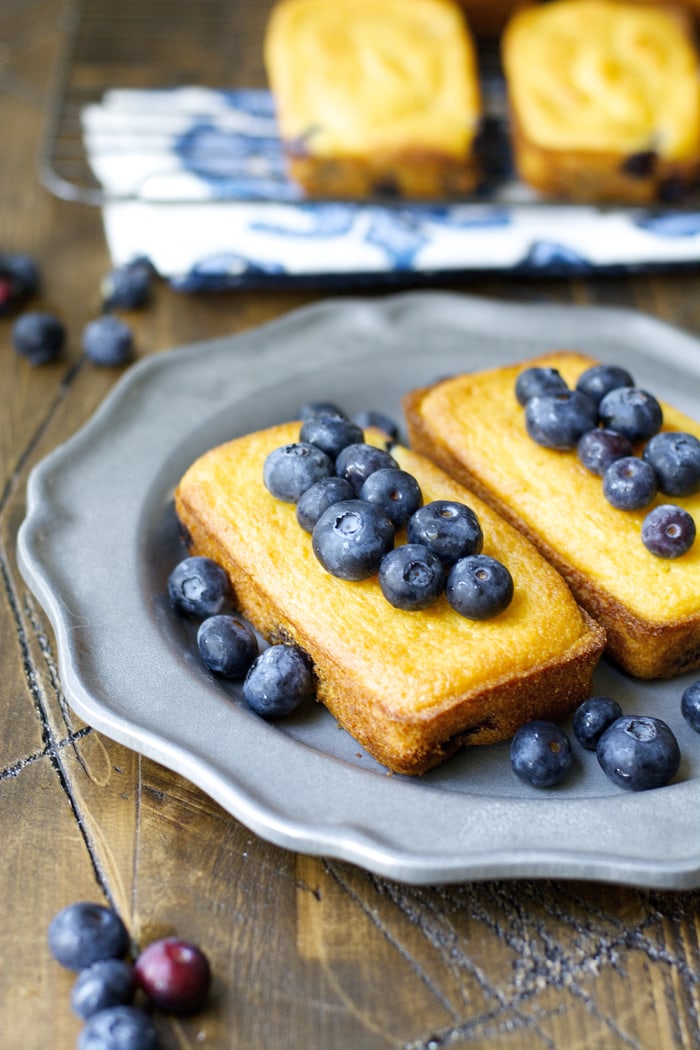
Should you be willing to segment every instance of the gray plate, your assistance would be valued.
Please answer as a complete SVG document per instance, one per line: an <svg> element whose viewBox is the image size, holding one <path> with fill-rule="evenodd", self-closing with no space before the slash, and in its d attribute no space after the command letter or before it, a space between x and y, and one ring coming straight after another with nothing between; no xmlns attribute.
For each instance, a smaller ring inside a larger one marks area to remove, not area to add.
<svg viewBox="0 0 700 1050"><path fill-rule="evenodd" d="M521 784L511 773L506 745L465 751L419 780L387 775L318 705L281 723L267 724L246 710L236 687L223 685L203 671L193 654L192 627L170 613L165 595L167 574L182 555L172 511L172 488L193 459L217 442L294 416L306 399L334 399L351 412L370 406L400 417L400 397L407 389L451 372L504 363L561 346L576 347L630 368L637 381L692 414L700 387L700 343L641 314L619 310L513 304L438 293L412 293L379 300L326 301L252 332L151 357L130 369L86 426L35 468L29 481L27 516L19 536L20 567L57 633L62 685L74 710L98 730L187 777L258 834L292 850L342 858L392 878L418 884L507 877L571 877L680 889L700 885L700 739L680 716L679 697L693 675L664 684L635 682L602 664L595 688L618 697L628 713L659 713L675 730L684 756L676 782L660 790L627 795L605 779L592 754L577 749L577 769L565 786L540 793Z"/></svg>

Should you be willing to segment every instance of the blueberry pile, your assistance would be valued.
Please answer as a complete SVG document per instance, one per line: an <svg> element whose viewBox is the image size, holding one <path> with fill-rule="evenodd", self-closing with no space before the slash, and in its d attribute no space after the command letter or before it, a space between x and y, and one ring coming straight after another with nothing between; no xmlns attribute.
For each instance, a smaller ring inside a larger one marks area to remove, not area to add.
<svg viewBox="0 0 700 1050"><path fill-rule="evenodd" d="M508 569L499 561L482 553L483 532L473 509L456 501L438 500L425 504L417 479L401 469L389 450L397 432L395 424L384 416L368 412L351 421L337 405L327 402L303 405L299 440L270 451L263 465L263 484L275 498L295 505L298 525L309 534L315 556L328 573L346 581L360 581L376 575L383 595L393 607L406 611L426 609L444 595L455 611L472 620L489 620L504 611L513 599L514 585ZM388 436L386 449L366 443L357 419L379 425ZM405 529L407 543L396 545L396 533Z"/></svg>
<svg viewBox="0 0 700 1050"><path fill-rule="evenodd" d="M572 726L574 737L584 751L594 752L601 770L615 785L630 791L649 790L663 786L670 782L679 769L681 754L676 737L666 722L659 718L650 716L624 715L620 704L612 697L594 696L582 702L574 713ZM533 787L543 788L558 784L567 776L575 762L574 750L566 732L551 721L536 720L519 727L511 742L510 749L511 768L518 778ZM684 689L680 704L681 714L691 728L700 734L700 679Z"/></svg>
<svg viewBox="0 0 700 1050"><path fill-rule="evenodd" d="M662 432L663 416L661 406L653 395L635 385L632 376L620 366L598 364L584 371L572 391L556 369L536 366L525 369L517 376L515 387L516 398L523 407L527 432L539 445L556 450L576 450L580 462L590 472L601 477L603 495L612 506L623 511L640 510L651 506L658 494L673 498L690 496L700 491L700 442L694 435L675 431ZM664 502L651 509L643 520L641 542L655 556L668 559L680 557L692 547L696 536L696 523L687 510L671 502Z"/></svg>
<svg viewBox="0 0 700 1050"><path fill-rule="evenodd" d="M55 915L48 928L48 945L52 955L63 967L77 973L70 1000L72 1009L85 1023L78 1040L78 1050L158 1050L159 1042L156 1027L147 1007L154 1007L168 1013L187 1014L203 1008L208 995L211 979L210 967L206 956L198 947L177 937L169 937L151 943L131 962L129 934L121 918L111 909L99 904L81 901L67 906ZM144 1006L134 1004L139 995L145 998Z"/></svg>

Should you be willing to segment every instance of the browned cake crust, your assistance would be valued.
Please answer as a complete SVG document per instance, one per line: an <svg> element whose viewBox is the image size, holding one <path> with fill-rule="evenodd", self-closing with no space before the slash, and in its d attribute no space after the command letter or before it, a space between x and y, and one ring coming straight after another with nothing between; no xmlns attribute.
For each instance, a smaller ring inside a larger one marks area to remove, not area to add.
<svg viewBox="0 0 700 1050"><path fill-rule="evenodd" d="M620 576L634 577L634 561L656 563L662 578L685 572L700 580L700 551L697 543L689 554L671 563L644 552L638 534L631 536L631 529L638 530L645 512L618 511L605 505L600 479L591 477L576 461L576 454L539 449L527 435L520 406L513 411L515 377L518 371L534 363L557 368L571 382L595 360L582 354L560 351L515 365L477 374L476 383L470 386L471 394L459 402L466 419L477 406L468 397L480 398L480 376L503 406L504 440L496 448L491 441L477 442L469 448L445 440L440 413L430 399L431 392L458 379L412 391L403 399L410 445L478 495L529 538L566 579L579 603L606 628L608 655L628 673L639 678L671 678L700 666L700 584L695 591L696 599L691 610L685 600L677 617L667 610L657 617L654 611L654 585L642 578L639 588L648 587L649 615L640 615L610 586L602 586L597 577L594 551L587 566L585 553L574 565L571 554L561 548L551 524L551 509L545 495L526 521L519 505L519 482L514 474L497 488L486 465L497 456L499 463L532 464L527 487L537 492L537 474L543 454L557 478L568 496L571 516L576 519L579 500L597 499L602 503L601 512L608 515L608 546L616 553ZM664 405L665 429L689 430L700 437L700 425ZM684 505L700 521L700 494L692 498L672 501ZM585 552L589 540L582 530L579 551ZM657 497L657 502L669 502L667 498Z"/></svg>
<svg viewBox="0 0 700 1050"><path fill-rule="evenodd" d="M427 498L459 498L473 507L483 522L486 549L500 555L513 571L519 593L509 610L493 621L476 626L451 610L444 599L427 611L408 613L393 609L382 597L376 578L353 584L329 576L312 556L309 537L297 526L293 506L272 499L261 481L262 461L269 450L296 438L299 424L271 429L211 451L190 468L176 491L176 510L193 553L210 556L228 572L240 611L271 641L294 641L313 658L317 681L317 695L343 727L390 771L417 775L447 759L461 744L488 744L509 738L519 725L535 717L561 719L590 694L592 673L604 646L604 632L576 604L563 581L516 531L426 460L404 449L398 452L401 464L417 476Z"/></svg>

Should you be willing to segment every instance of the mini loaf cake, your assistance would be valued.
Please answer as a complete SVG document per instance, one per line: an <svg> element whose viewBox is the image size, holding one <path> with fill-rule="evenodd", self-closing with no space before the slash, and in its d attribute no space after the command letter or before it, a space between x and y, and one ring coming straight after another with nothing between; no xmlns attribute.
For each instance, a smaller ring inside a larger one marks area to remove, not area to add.
<svg viewBox="0 0 700 1050"><path fill-rule="evenodd" d="M480 178L473 146L480 122L480 95L474 47L463 14L454 0L284 0L273 9L266 35L264 53L270 87L275 98L280 136L288 159L289 174L310 196L355 198L385 195L424 198L469 194Z"/></svg>
<svg viewBox="0 0 700 1050"><path fill-rule="evenodd" d="M700 666L700 543L674 561L655 556L640 541L641 524L648 510L618 510L605 499L600 479L581 465L575 451L557 451L537 445L527 433L524 412L515 395L516 376L531 364L558 370L570 387L594 362L589 356L563 350L526 362L447 379L429 388L413 391L404 401L411 445L475 492L523 532L564 576L581 605L606 627L609 655L632 675L645 678L674 676ZM664 430L685 431L700 438L700 424L662 402ZM690 496L669 498L658 494L652 506L670 502L685 508L700 524L700 492Z"/></svg>
<svg viewBox="0 0 700 1050"><path fill-rule="evenodd" d="M242 437L206 453L184 474L175 494L175 507L193 553L214 558L230 576L239 610L271 641L297 642L313 659L319 697L343 727L389 770L416 775L445 760L462 744L487 744L509 738L520 725L536 717L560 719L590 694L592 673L604 646L604 631L577 605L564 581L524 537L430 462L404 448L391 448L396 461L419 481L425 502L440 498L468 503L479 517L484 532L484 552L500 559L514 576L515 596L506 610L491 620L476 622L456 613L443 597L428 609L408 612L396 608L385 600L375 576L354 583L328 574L313 554L311 538L297 523L294 505L274 498L263 484L263 464L271 450L298 440L299 424L294 422ZM366 438L381 446L386 437L368 432Z"/></svg>
<svg viewBox="0 0 700 1050"><path fill-rule="evenodd" d="M583 201L645 202L660 199L678 199L697 182L700 159L700 92L698 86L698 58L688 27L680 15L663 7L606 0L557 0L517 12L507 25L501 43L511 113L514 155L520 178L545 195Z"/></svg>

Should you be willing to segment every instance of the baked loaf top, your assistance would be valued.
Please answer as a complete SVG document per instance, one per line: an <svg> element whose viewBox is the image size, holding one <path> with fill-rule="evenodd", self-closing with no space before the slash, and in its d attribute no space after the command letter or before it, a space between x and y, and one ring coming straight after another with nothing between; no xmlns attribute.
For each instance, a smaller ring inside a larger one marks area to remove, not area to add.
<svg viewBox="0 0 700 1050"><path fill-rule="evenodd" d="M700 93L698 85L698 57L684 22L664 8L612 0L558 0L516 12L503 35L503 60L510 99L524 137L544 149L583 150L626 156L652 151L665 160L679 161L700 154Z"/></svg>
<svg viewBox="0 0 700 1050"><path fill-rule="evenodd" d="M281 139L318 157L362 156L407 149L441 153L461 158L468 154L479 123L480 97L474 49L461 12L451 0L301 0L283 0L272 10L265 41L265 61L277 108Z"/></svg>
<svg viewBox="0 0 700 1050"><path fill-rule="evenodd" d="M673 676L700 664L700 542L676 561L659 558L647 551L640 539L641 522L649 509L622 512L609 504L603 494L601 479L581 466L575 452L552 451L535 443L526 432L523 410L514 394L516 375L532 363L557 369L572 388L581 373L596 362L586 355L560 350L531 361L447 379L427 390L414 391L405 402L411 444L480 494L531 538L567 579L581 604L605 625L611 654L628 672L642 677ZM687 431L700 438L700 424L663 402L664 430ZM686 508L700 523L700 493L684 498L657 496L655 503L673 502Z"/></svg>
<svg viewBox="0 0 700 1050"><path fill-rule="evenodd" d="M404 448L392 449L393 456L419 480L425 500L447 498L467 502L481 519L485 550L505 563L514 578L515 594L511 605L493 621L473 622L457 614L442 597L432 608L417 612L398 611L384 599L376 577L353 583L328 575L312 552L311 537L298 526L293 505L276 500L262 484L263 463L270 450L297 440L300 424L289 423L243 437L208 452L188 469L176 491L176 511L190 538L192 552L212 557L228 571L241 612L270 640L294 640L314 659L319 697L339 720L381 763L398 772L419 773L448 757L462 742L489 743L509 737L521 723L535 717L564 717L590 690L591 674L604 645L603 632L576 604L563 580L518 532L428 461Z"/></svg>

